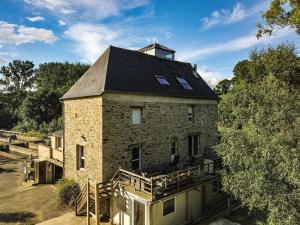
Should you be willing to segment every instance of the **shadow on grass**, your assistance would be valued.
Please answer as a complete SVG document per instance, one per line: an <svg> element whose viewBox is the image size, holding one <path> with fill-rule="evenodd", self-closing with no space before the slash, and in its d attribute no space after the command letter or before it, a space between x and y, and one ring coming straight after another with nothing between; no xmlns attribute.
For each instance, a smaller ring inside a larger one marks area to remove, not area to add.
<svg viewBox="0 0 300 225"><path fill-rule="evenodd" d="M26 222L31 219L35 217L36 215L34 213L30 212L14 212L12 213L0 213L0 222L9 223L13 223L22 222L22 223Z"/></svg>

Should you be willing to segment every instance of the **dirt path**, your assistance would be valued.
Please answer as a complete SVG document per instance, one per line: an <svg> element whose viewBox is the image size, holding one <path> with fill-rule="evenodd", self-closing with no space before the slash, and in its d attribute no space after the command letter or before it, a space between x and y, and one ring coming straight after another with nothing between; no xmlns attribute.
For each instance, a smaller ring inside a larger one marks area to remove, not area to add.
<svg viewBox="0 0 300 225"><path fill-rule="evenodd" d="M23 162L19 161L2 158L0 156L0 225L5 224L35 224L51 218L59 216L71 210L69 209L61 208L57 206L56 195L56 185L41 185L33 187L25 187L22 185L23 181Z"/></svg>

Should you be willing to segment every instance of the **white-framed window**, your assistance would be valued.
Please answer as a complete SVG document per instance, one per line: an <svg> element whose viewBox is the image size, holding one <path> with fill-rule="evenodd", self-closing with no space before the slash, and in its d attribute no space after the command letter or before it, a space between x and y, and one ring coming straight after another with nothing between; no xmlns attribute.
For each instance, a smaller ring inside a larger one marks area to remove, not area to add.
<svg viewBox="0 0 300 225"><path fill-rule="evenodd" d="M132 108L132 124L141 124L142 122L142 108L135 107L137 108Z"/></svg>
<svg viewBox="0 0 300 225"><path fill-rule="evenodd" d="M178 140L175 136L173 139L172 137L171 146L171 155L175 155L178 154Z"/></svg>
<svg viewBox="0 0 300 225"><path fill-rule="evenodd" d="M188 109L188 121L189 123L193 123L194 121L194 106L189 106Z"/></svg>
<svg viewBox="0 0 300 225"><path fill-rule="evenodd" d="M163 216L169 215L170 214L174 212L175 212L175 198L170 198L172 199L169 199L163 202Z"/></svg>
<svg viewBox="0 0 300 225"><path fill-rule="evenodd" d="M136 146L138 147L132 147L131 150L132 152L131 167L133 171L138 170L142 169L141 168L141 146Z"/></svg>
<svg viewBox="0 0 300 225"><path fill-rule="evenodd" d="M78 145L76 145L77 157L77 170L82 169L86 168L85 167L85 157L84 146L76 144Z"/></svg>
<svg viewBox="0 0 300 225"><path fill-rule="evenodd" d="M191 156L199 156L200 150L200 139L199 135L189 135L188 138L188 155Z"/></svg>

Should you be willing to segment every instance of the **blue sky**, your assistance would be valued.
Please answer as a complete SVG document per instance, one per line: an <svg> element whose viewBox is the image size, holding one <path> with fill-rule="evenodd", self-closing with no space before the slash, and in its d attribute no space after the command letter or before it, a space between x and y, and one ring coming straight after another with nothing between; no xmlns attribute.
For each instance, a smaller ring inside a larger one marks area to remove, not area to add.
<svg viewBox="0 0 300 225"><path fill-rule="evenodd" d="M36 64L52 61L64 61L93 63L109 45L133 49L141 48L154 41L176 50L176 59L198 64L198 72L212 86L222 79L231 77L234 65L239 61L247 58L252 49L265 47L269 45L275 45L284 41L292 41L299 47L300 43L299 38L293 31L288 28L279 31L275 36L267 37L257 40L255 36L256 28L256 23L261 21L260 13L268 7L269 0L236 1L232 0L159 0L154 1L148 0L0 0L0 64L4 65L13 59L32 60Z"/></svg>

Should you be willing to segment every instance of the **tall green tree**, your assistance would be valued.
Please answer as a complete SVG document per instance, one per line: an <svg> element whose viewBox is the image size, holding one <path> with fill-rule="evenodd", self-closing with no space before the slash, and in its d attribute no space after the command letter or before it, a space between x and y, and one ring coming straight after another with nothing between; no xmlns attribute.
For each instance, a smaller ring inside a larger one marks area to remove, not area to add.
<svg viewBox="0 0 300 225"><path fill-rule="evenodd" d="M62 105L59 99L86 71L89 67L88 65L79 63L75 64L69 63L68 62L62 63L51 62L49 63L40 64L37 73L37 81L36 90L29 93L27 97L23 102L20 108L19 115L21 119L17 127L20 130L24 131L37 129L43 132L52 131L52 128L60 127L61 123L62 109Z"/></svg>
<svg viewBox="0 0 300 225"><path fill-rule="evenodd" d="M268 9L262 14L263 19L265 19L265 25L260 24L259 22L258 27L257 37L259 38L266 34L268 35L272 35L276 29L278 27L283 28L288 26L292 27L300 36L300 1L298 0L272 0L270 5Z"/></svg>
<svg viewBox="0 0 300 225"><path fill-rule="evenodd" d="M0 85L2 88L0 98L0 104L2 108L0 123L0 127L5 128L11 128L18 122L19 118L19 107L22 103L22 102L26 97L28 91L35 86L35 80L36 76L35 73L34 64L30 61L14 60L7 65L0 68Z"/></svg>
<svg viewBox="0 0 300 225"><path fill-rule="evenodd" d="M62 63L52 62L48 63L40 64L37 74L37 87L39 90L44 89L50 90L50 91L58 93L61 97L79 78L86 72L90 65L78 63L74 64L67 62Z"/></svg>
<svg viewBox="0 0 300 225"><path fill-rule="evenodd" d="M238 198L251 209L256 209L266 212L270 223L283 225L287 224L295 225L300 224L300 106L300 92L299 83L293 81L299 74L298 67L292 65L299 65L299 59L294 49L286 45L281 45L276 48L270 48L252 52L247 62L251 79L247 76L240 76L235 83L233 89L222 97L219 107L219 129L222 137L220 143L217 147L217 151L224 161L225 168L222 179L224 189ZM288 60L290 67L286 65L286 56L290 56L291 52L295 56Z"/></svg>
<svg viewBox="0 0 300 225"><path fill-rule="evenodd" d="M214 89L215 92L219 95L225 94L231 89L232 85L232 84L231 80L225 79L223 80L222 80L218 83Z"/></svg>
<svg viewBox="0 0 300 225"><path fill-rule="evenodd" d="M237 82L240 80L246 81L248 83L256 83L264 79L267 75L273 74L277 79L281 80L290 84L299 85L300 83L300 59L297 54L297 51L294 44L290 43L284 43L279 45L275 48L270 48L259 50L255 50L251 52L248 60L244 60L238 63L234 68L233 73L234 75L233 82Z"/></svg>
<svg viewBox="0 0 300 225"><path fill-rule="evenodd" d="M2 75L2 78L0 78L0 85L4 85L4 91L8 92L15 93L23 92L33 87L35 83L35 73L34 66L33 62L29 61L14 60L11 62L6 66L2 66L0 70L0 74Z"/></svg>

